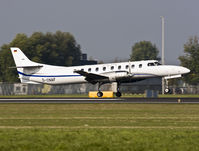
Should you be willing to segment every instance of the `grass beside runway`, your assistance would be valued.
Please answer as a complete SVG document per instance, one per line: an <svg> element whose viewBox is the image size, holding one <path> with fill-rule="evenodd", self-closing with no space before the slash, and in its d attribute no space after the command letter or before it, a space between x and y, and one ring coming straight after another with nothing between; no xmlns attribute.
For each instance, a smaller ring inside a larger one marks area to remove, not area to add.
<svg viewBox="0 0 199 151"><path fill-rule="evenodd" d="M44 151L57 150L137 150L199 150L199 104L0 104L0 150L8 151L25 150Z"/></svg>
<svg viewBox="0 0 199 151"><path fill-rule="evenodd" d="M185 151L189 150L192 151L196 151L199 149L198 145L199 137L199 132L191 130L161 130L157 129L157 130L152 129L148 130L144 129L143 130L133 129L81 129L74 130L64 129L24 129L16 130L11 129L7 130L0 130L0 150L5 151L41 151L78 151L108 151L112 150L117 151L125 151L129 150L144 151L154 150L161 151Z"/></svg>

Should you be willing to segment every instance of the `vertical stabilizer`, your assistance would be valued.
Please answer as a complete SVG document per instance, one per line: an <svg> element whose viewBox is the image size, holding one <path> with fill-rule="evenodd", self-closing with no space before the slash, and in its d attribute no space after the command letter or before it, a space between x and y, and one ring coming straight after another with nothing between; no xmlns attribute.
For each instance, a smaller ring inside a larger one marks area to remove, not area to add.
<svg viewBox="0 0 199 151"><path fill-rule="evenodd" d="M44 66L40 64L32 61L27 58L26 56L19 48L15 47L11 47L10 50L11 48L12 55L14 59L19 76L19 77L21 81L21 83L34 83L35 85L35 82L29 80L30 76L26 76L29 74L32 74L37 72L41 67L42 67Z"/></svg>
<svg viewBox="0 0 199 151"><path fill-rule="evenodd" d="M29 60L25 55L20 49L15 47L12 47L10 48L16 65L16 67L25 66L34 66L36 63Z"/></svg>

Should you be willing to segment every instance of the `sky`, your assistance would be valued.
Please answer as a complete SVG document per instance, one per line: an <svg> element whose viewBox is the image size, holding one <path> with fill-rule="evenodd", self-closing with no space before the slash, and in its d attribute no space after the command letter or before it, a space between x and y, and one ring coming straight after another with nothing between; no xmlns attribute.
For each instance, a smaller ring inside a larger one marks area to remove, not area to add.
<svg viewBox="0 0 199 151"><path fill-rule="evenodd" d="M184 55L183 50L183 46L191 36L199 36L199 0L0 0L0 46L13 40L17 33L24 33L29 36L34 32L55 32L60 29L63 32L70 32L75 38L78 44L80 44L82 52L88 54L88 57L91 57L100 61L109 62L116 60L128 60L130 57L132 47L135 43L143 40L150 41L158 47L161 56L161 16L164 16L165 20L165 64L180 64L178 57Z"/></svg>

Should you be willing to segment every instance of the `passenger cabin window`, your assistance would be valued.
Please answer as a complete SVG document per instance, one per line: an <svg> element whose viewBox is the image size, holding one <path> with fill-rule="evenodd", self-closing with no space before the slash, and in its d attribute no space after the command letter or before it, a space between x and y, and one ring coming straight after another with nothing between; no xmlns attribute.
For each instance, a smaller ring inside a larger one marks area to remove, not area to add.
<svg viewBox="0 0 199 151"><path fill-rule="evenodd" d="M134 68L135 66L136 65L131 65L131 68Z"/></svg>
<svg viewBox="0 0 199 151"><path fill-rule="evenodd" d="M127 69L130 67L127 65L124 67Z"/></svg>
<svg viewBox="0 0 199 151"><path fill-rule="evenodd" d="M119 65L118 67L119 71L121 69L121 65Z"/></svg>
<svg viewBox="0 0 199 151"><path fill-rule="evenodd" d="M81 71L84 71L84 69L81 69Z"/></svg>
<svg viewBox="0 0 199 151"><path fill-rule="evenodd" d="M88 72L91 72L91 68L90 69L89 67Z"/></svg>
<svg viewBox="0 0 199 151"><path fill-rule="evenodd" d="M96 72L100 70L99 69L98 66L95 70Z"/></svg>
<svg viewBox="0 0 199 151"><path fill-rule="evenodd" d="M139 68L142 68L142 64L139 64Z"/></svg>
<svg viewBox="0 0 199 151"><path fill-rule="evenodd" d="M106 71L106 67L103 67L103 71Z"/></svg>
<svg viewBox="0 0 199 151"><path fill-rule="evenodd" d="M111 70L114 70L114 66L111 66Z"/></svg>

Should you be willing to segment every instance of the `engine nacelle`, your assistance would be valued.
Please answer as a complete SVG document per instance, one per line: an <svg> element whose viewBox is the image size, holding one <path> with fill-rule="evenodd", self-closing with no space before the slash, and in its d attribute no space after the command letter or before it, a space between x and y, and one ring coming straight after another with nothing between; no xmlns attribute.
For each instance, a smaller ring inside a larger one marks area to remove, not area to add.
<svg viewBox="0 0 199 151"><path fill-rule="evenodd" d="M109 77L109 81L112 82L125 78L129 77L128 72L124 71L118 71L114 72L106 73L105 75Z"/></svg>

